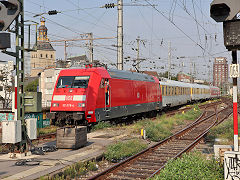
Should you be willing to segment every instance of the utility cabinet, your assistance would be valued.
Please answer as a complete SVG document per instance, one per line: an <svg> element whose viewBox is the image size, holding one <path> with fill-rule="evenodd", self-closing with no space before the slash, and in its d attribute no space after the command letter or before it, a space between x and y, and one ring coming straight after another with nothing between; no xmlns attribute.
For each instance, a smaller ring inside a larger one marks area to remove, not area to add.
<svg viewBox="0 0 240 180"><path fill-rule="evenodd" d="M78 126L73 128L69 127L65 127L59 128L57 130L57 148L72 149L77 149L86 145L87 141L87 127L85 126Z"/></svg>
<svg viewBox="0 0 240 180"><path fill-rule="evenodd" d="M20 142L22 139L21 125L21 121L19 120L15 121L2 121L2 143L9 143L14 144Z"/></svg>
<svg viewBox="0 0 240 180"><path fill-rule="evenodd" d="M37 139L37 118L29 118L31 119L26 119L27 132L28 136L31 140L36 139Z"/></svg>
<svg viewBox="0 0 240 180"><path fill-rule="evenodd" d="M24 97L25 101L25 112L29 113L30 112L42 112L42 93L40 92L26 92Z"/></svg>

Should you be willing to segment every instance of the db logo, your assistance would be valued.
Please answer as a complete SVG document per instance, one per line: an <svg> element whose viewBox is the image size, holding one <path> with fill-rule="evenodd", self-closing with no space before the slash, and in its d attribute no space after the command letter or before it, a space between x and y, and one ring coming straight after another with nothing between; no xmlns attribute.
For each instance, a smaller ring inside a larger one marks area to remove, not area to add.
<svg viewBox="0 0 240 180"><path fill-rule="evenodd" d="M65 100L68 101L72 101L73 100L73 96L66 96Z"/></svg>

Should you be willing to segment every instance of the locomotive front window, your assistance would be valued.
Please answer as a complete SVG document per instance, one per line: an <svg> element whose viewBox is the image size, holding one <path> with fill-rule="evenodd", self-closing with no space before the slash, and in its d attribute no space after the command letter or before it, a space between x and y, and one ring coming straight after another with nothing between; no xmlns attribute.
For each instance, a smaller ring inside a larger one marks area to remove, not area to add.
<svg viewBox="0 0 240 180"><path fill-rule="evenodd" d="M59 79L56 87L59 88L69 88L67 87L71 86L72 82L73 82L74 76L61 76Z"/></svg>
<svg viewBox="0 0 240 180"><path fill-rule="evenodd" d="M87 88L88 86L89 78L91 77L87 76L76 76L73 81L73 83L71 87L72 88Z"/></svg>
<svg viewBox="0 0 240 180"><path fill-rule="evenodd" d="M91 77L87 76L63 76L61 77L60 77L57 84L57 88L87 88L88 86L89 78Z"/></svg>

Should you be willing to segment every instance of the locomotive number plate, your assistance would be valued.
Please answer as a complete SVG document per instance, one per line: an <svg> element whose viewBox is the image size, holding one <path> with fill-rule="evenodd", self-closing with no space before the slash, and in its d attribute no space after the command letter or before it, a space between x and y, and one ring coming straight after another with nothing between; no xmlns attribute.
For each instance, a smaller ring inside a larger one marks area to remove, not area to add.
<svg viewBox="0 0 240 180"><path fill-rule="evenodd" d="M230 67L230 76L231 78L235 78L239 77L239 64L231 64Z"/></svg>

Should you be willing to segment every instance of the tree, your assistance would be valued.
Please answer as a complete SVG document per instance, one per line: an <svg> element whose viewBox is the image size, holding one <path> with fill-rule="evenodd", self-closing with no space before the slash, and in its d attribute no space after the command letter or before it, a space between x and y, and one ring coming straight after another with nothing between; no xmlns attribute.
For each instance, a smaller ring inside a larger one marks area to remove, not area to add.
<svg viewBox="0 0 240 180"><path fill-rule="evenodd" d="M159 73L159 77L169 78L168 77L168 71L167 71L163 73ZM177 74L175 77L172 73L171 76L171 80L173 80L178 81Z"/></svg>
<svg viewBox="0 0 240 180"><path fill-rule="evenodd" d="M9 69L7 65L3 65L5 66L1 66L0 73L0 90L1 94L0 101L1 101L3 105L3 109L6 109L11 108L12 98L13 87L13 83L14 79L12 75L12 70Z"/></svg>
<svg viewBox="0 0 240 180"><path fill-rule="evenodd" d="M30 92L37 92L38 87L39 83L39 81L40 80L36 79L35 80L27 84L25 88L25 91Z"/></svg>

